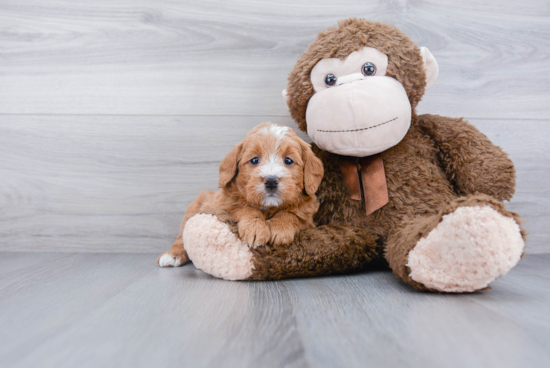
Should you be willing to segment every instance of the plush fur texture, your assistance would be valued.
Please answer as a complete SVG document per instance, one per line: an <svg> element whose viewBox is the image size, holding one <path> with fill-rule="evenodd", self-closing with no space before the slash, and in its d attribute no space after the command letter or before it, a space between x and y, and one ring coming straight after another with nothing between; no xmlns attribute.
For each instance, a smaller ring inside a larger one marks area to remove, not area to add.
<svg viewBox="0 0 550 368"><path fill-rule="evenodd" d="M517 264L523 252L524 244L519 226L513 219L502 215L489 206L475 207L463 206L444 216L434 229L425 237L420 239L409 253L407 266L410 270L410 277L415 281L435 290L449 292L469 292L485 288L488 284L507 272Z"/></svg>
<svg viewBox="0 0 550 368"><path fill-rule="evenodd" d="M323 168L321 162L313 153L310 146L300 138L288 127L269 123L264 123L253 129L224 159L220 165L219 192L203 191L189 206L182 222L179 235L170 250L160 255L157 263L163 267L182 265L189 260L182 237L187 221L197 213L223 214L236 223L240 238L252 247L268 244L277 245L291 243L300 230L314 227L313 216L319 206L315 194L323 175ZM273 181L270 187L269 178Z"/></svg>
<svg viewBox="0 0 550 368"><path fill-rule="evenodd" d="M373 47L388 56L388 66L386 70L386 75L394 78L404 86L412 106L413 111L424 93L426 85L426 77L423 67L423 62L419 48L405 35L396 28L389 25L352 18L338 22L338 27L332 27L318 35L316 39L300 57L288 78L287 96L290 113L302 131L307 131L307 125L305 117L308 102L315 92L310 79L310 73L319 60L326 58L338 58L343 59L353 52L358 51L364 47Z"/></svg>
<svg viewBox="0 0 550 368"><path fill-rule="evenodd" d="M343 58L364 47L374 47L388 56L387 76L393 77L404 86L412 107L411 126L401 142L382 153L390 202L367 217L364 201L352 200L339 165L340 156L320 149L313 144L314 153L323 161L325 173L316 195L321 205L315 217L316 227L303 230L288 245L262 246L250 251L254 268L248 279L259 280L321 275L369 269L386 262L398 278L420 290L462 292L482 289L495 277L505 273L517 263L517 255L523 251L520 240L525 237L518 215L507 210L502 202L511 198L515 189L515 168L507 154L490 142L488 138L463 119L428 115L417 116L414 110L425 90L426 78L420 49L395 27L359 19L348 19L320 34L299 59L289 77L287 100L291 114L303 131L307 131L306 108L314 92L310 79L311 70L320 59L334 57ZM459 208L490 208L484 215ZM473 255L479 258L469 263L463 261ZM471 239L457 236L469 231ZM452 270L447 275L440 273L443 268ZM444 240L447 231L451 240Z"/></svg>
<svg viewBox="0 0 550 368"><path fill-rule="evenodd" d="M241 280L252 276L253 266L251 259L253 255L248 251L249 247L242 241L223 223L218 221L216 217L210 214L197 214L188 221L183 233L183 240L187 252L195 267L208 273L216 277L231 280Z"/></svg>
<svg viewBox="0 0 550 368"><path fill-rule="evenodd" d="M292 244L284 247L258 248L252 260L256 267L252 279L274 279L299 276L312 276L334 272L348 272L371 267L370 261L386 259L396 275L419 290L434 290L409 278L408 255L423 235L427 235L445 214L450 213L461 206L491 206L504 216L509 217L519 224L519 215L507 210L498 198L511 198L514 191L515 175L512 162L500 148L494 145L480 132L464 120L428 115L415 117L412 126L404 140L394 147L382 153L388 186L389 203L369 216L365 214L364 202L351 199L338 163L338 156L318 149L314 144L314 151L321 159L325 167L325 175L317 193L320 206L315 219L317 228L300 233ZM462 147L460 162L449 175L444 161L457 151L457 147ZM328 252L323 260L316 254L309 256L303 249L316 249L316 253ZM436 123L439 135L429 135L426 126L433 128ZM471 178L463 178L471 172L477 173ZM339 262L347 258L347 268ZM324 271L319 271L318 263L323 263ZM483 190L496 196L481 194ZM475 188L469 188L462 183L468 183ZM331 233L327 241L327 228ZM468 195L460 197L464 190Z"/></svg>

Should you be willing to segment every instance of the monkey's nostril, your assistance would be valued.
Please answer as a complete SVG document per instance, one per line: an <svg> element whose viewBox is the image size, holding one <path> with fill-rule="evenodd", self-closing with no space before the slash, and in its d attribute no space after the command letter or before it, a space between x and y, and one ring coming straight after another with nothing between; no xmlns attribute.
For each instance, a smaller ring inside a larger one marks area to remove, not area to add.
<svg viewBox="0 0 550 368"><path fill-rule="evenodd" d="M266 187L266 188L271 189L277 188L279 181L277 177L275 176L269 176L265 178L264 179L264 183Z"/></svg>

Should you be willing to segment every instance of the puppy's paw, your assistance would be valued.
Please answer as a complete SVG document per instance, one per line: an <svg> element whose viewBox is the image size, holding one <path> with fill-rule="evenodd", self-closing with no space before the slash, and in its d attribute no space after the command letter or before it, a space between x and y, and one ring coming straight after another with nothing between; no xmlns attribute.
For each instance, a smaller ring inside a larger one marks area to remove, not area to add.
<svg viewBox="0 0 550 368"><path fill-rule="evenodd" d="M177 267L181 266L190 260L189 259L187 255L187 254L172 255L169 251L160 255L157 261L157 264L161 267Z"/></svg>
<svg viewBox="0 0 550 368"><path fill-rule="evenodd" d="M272 234L271 238L269 242L274 246L285 245L291 244L294 240L295 236L294 232L290 233L286 232L276 234Z"/></svg>
<svg viewBox="0 0 550 368"><path fill-rule="evenodd" d="M254 219L241 221L238 223L239 237L252 248L265 245L269 241L271 233L269 225L262 219L258 219Z"/></svg>
<svg viewBox="0 0 550 368"><path fill-rule="evenodd" d="M287 245L292 243L299 230L292 226L293 225L279 220L273 219L268 221L270 226L271 234L270 238L269 243L275 246L283 245Z"/></svg>

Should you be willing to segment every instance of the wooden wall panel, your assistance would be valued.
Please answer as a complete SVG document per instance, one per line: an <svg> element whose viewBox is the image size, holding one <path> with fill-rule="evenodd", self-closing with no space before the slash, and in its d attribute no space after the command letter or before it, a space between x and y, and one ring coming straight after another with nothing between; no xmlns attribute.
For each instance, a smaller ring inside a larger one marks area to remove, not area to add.
<svg viewBox="0 0 550 368"><path fill-rule="evenodd" d="M182 216L188 204L202 189L217 189L219 161L255 125L268 120L296 127L290 118L235 116L228 117L206 116L0 116L0 195L0 250L143 252L158 252L169 246L177 233ZM550 191L547 184L550 180L549 121L514 121L476 120L472 122L509 153L517 165L518 175L517 193L510 206L523 215L530 233L528 248L530 253L549 252L550 232L546 224L550 214Z"/></svg>
<svg viewBox="0 0 550 368"><path fill-rule="evenodd" d="M550 64L547 57L550 51L549 3L535 0L447 1L278 1L274 2L240 1L97 0L92 2L20 0L5 0L0 3L1 70L0 75L0 113L20 114L175 114L268 115L287 116L287 111L280 95L293 64L318 32L349 16L364 17L397 25L420 45L429 47L439 62L441 71L439 80L426 97L419 111L472 118L531 119L550 118Z"/></svg>
<svg viewBox="0 0 550 368"><path fill-rule="evenodd" d="M467 117L512 155L518 167L518 192L510 207L524 215L529 233L529 252L550 252L550 233L545 225L549 218L548 193L550 97L550 3L535 0L427 1L300 0L269 2L247 1L97 0L93 2L18 0L5 0L0 5L0 250L100 251L119 252L158 252L170 244L186 207L200 189L216 187L218 162L245 133L259 122L268 120L294 126L281 96L287 76L297 58L320 31L351 15L395 24L420 45L429 47L440 64L440 78L418 106L418 112Z"/></svg>

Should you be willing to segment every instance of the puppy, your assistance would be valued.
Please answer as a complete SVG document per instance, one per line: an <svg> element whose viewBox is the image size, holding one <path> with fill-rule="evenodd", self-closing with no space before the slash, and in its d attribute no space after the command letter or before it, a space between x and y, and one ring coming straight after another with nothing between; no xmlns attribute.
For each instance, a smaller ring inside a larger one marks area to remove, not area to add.
<svg viewBox="0 0 550 368"><path fill-rule="evenodd" d="M203 191L189 206L184 216L179 234L171 249L160 256L156 262L162 267L181 266L189 260L183 244L182 234L187 221L197 213L210 213L227 217L236 222L239 237L252 248L268 244L290 244L298 232L303 229L314 227L313 218L319 207L315 194L324 174L322 162L312 152L311 147L294 133L290 128L270 123L263 123L252 130L223 160L219 168L219 191Z"/></svg>

